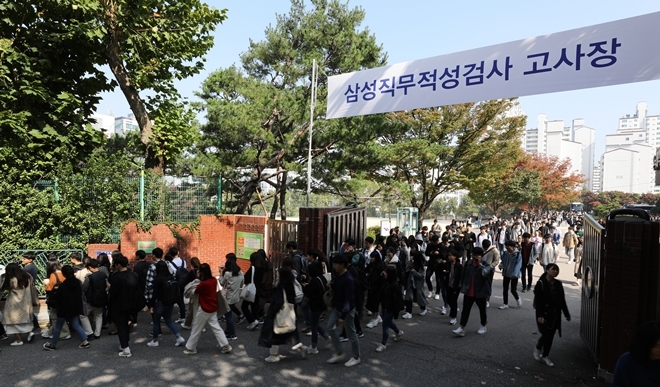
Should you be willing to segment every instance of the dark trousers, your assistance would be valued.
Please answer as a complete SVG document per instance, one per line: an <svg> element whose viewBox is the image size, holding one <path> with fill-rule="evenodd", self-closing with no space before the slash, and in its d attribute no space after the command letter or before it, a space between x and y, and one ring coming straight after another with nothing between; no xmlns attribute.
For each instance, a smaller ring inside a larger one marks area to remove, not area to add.
<svg viewBox="0 0 660 387"><path fill-rule="evenodd" d="M507 304L508 306L508 295L509 289L510 287L511 294L514 296L515 300L519 300L519 296L516 289L517 287L518 278L512 277L504 277L503 280L503 304Z"/></svg>
<svg viewBox="0 0 660 387"><path fill-rule="evenodd" d="M454 287L450 287L447 289L448 297L448 301L450 309L450 317L452 318L456 318L457 314L457 303L460 293L460 287L452 288Z"/></svg>
<svg viewBox="0 0 660 387"><path fill-rule="evenodd" d="M494 276L495 272L493 268L491 267L488 278L489 284L492 290L493 279L494 281ZM490 300L490 295L485 299L488 301Z"/></svg>
<svg viewBox="0 0 660 387"><path fill-rule="evenodd" d="M382 326L383 332L381 344L386 345L389 337L389 330L391 329L397 334L401 333L400 332L399 328L393 323L394 313L387 310L383 309L383 313L382 320L383 318Z"/></svg>
<svg viewBox="0 0 660 387"><path fill-rule="evenodd" d="M480 313L481 325L485 327L487 323L486 304L486 298L479 298L464 296L463 303L463 312L462 310L460 325L464 328L468 322L471 311L472 306L476 303L479 309Z"/></svg>
<svg viewBox="0 0 660 387"><path fill-rule="evenodd" d="M556 328L549 328L543 324L537 324L538 328L541 335L537 343L536 347L538 350L542 350L542 356L547 357L551 349L554 337L557 330Z"/></svg>
<svg viewBox="0 0 660 387"><path fill-rule="evenodd" d="M315 348L318 342L318 336L319 334L324 337L325 339L328 335L322 325L319 324L320 320L320 317L323 312L321 311L310 311L310 323L312 335L311 338L311 346Z"/></svg>
<svg viewBox="0 0 660 387"><path fill-rule="evenodd" d="M181 293L180 298L177 303L179 310L179 316L181 319L185 319L186 315L186 306L183 293Z"/></svg>
<svg viewBox="0 0 660 387"><path fill-rule="evenodd" d="M434 270L429 266L426 271L425 275L425 279L427 287L429 291L429 292L433 292L434 287L433 286L433 282L432 284L431 278L434 273Z"/></svg>
<svg viewBox="0 0 660 387"><path fill-rule="evenodd" d="M248 323L252 323L253 322L258 318L259 306L258 302L256 302L252 303L245 300L244 299L241 306L241 310L246 319L247 319Z"/></svg>
<svg viewBox="0 0 660 387"><path fill-rule="evenodd" d="M521 275L522 289L531 289L532 284L533 280L533 273L534 265L527 265L521 269Z"/></svg>
<svg viewBox="0 0 660 387"><path fill-rule="evenodd" d="M243 317L243 313L236 307L236 304L231 304L230 306L230 310L236 314L239 318L240 320L240 317Z"/></svg>
<svg viewBox="0 0 660 387"><path fill-rule="evenodd" d="M127 348L129 345L129 326L128 328L129 313L120 312L116 311L112 311L112 317L113 321L117 328L119 341L122 348Z"/></svg>
<svg viewBox="0 0 660 387"><path fill-rule="evenodd" d="M412 313L413 300L410 301L405 301L405 308L407 313ZM426 307L420 305L420 309L422 310L426 309ZM411 291L415 291L414 289Z"/></svg>

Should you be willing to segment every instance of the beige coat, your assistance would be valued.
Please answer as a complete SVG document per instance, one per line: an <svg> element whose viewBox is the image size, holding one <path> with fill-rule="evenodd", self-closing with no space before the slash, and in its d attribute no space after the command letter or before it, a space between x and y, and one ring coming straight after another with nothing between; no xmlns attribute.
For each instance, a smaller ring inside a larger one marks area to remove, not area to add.
<svg viewBox="0 0 660 387"><path fill-rule="evenodd" d="M3 317L3 323L7 325L31 323L33 316L33 312L32 299L30 285L29 285L23 289L18 289L18 282L16 278L12 278L10 281L10 288L5 305Z"/></svg>
<svg viewBox="0 0 660 387"><path fill-rule="evenodd" d="M220 282L223 288L227 288L226 297L227 302L231 305L237 304L240 300L240 293L244 283L244 277L243 273L239 271L239 275L235 276L232 275L231 271L228 271L220 278Z"/></svg>
<svg viewBox="0 0 660 387"><path fill-rule="evenodd" d="M563 242L563 246L567 248L574 248L576 247L578 243L578 239L577 234L569 232L568 232L564 235Z"/></svg>

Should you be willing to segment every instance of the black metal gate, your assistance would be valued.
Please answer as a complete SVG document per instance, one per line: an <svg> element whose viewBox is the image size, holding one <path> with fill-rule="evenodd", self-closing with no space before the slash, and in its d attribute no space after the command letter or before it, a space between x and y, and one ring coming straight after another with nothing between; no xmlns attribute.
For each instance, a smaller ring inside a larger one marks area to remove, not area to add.
<svg viewBox="0 0 660 387"><path fill-rule="evenodd" d="M267 223L267 251L270 257L274 269L280 268L282 259L287 255L286 247L287 241L298 241L298 222L294 221L273 220L269 219Z"/></svg>
<svg viewBox="0 0 660 387"><path fill-rule="evenodd" d="M582 295L580 329L580 334L583 340L591 352L596 362L598 361L601 329L601 322L602 292L601 283L603 280L604 266L602 261L604 246L605 228L600 224L589 214L585 214L584 219L584 238L583 255L580 267L580 271L582 275Z"/></svg>
<svg viewBox="0 0 660 387"><path fill-rule="evenodd" d="M350 238L356 240L356 248L362 248L366 232L366 208L342 208L325 215L325 242L326 254L330 256L338 251L346 239Z"/></svg>

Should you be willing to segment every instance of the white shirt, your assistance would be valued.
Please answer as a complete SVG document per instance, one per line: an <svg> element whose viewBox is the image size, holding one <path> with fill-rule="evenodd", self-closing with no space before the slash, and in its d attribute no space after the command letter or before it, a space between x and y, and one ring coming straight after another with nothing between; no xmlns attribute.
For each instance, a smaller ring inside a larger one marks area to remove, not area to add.
<svg viewBox="0 0 660 387"><path fill-rule="evenodd" d="M181 258L177 256L178 257L173 258L172 263L177 267L181 268L180 267L186 268L186 262Z"/></svg>

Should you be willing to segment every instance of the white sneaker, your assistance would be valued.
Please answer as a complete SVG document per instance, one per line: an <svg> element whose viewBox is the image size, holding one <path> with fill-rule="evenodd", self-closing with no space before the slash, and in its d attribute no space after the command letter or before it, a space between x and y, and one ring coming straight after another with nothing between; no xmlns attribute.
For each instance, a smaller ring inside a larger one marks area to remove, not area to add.
<svg viewBox="0 0 660 387"><path fill-rule="evenodd" d="M536 361L540 361L541 359L541 354L540 350L536 348L536 344L534 347L533 356Z"/></svg>
<svg viewBox="0 0 660 387"><path fill-rule="evenodd" d="M408 319L412 318L412 314L411 313L407 313L407 312L401 317L404 319Z"/></svg>
<svg viewBox="0 0 660 387"><path fill-rule="evenodd" d="M478 334L483 335L487 332L487 328L484 326L480 326L480 328L477 332Z"/></svg>
<svg viewBox="0 0 660 387"><path fill-rule="evenodd" d="M544 363L550 367L554 367L554 363L547 357L543 357L542 359L544 359L541 361L546 362Z"/></svg>
<svg viewBox="0 0 660 387"><path fill-rule="evenodd" d="M451 325L455 325L457 323L457 319L455 318L454 318L450 320L449 324Z"/></svg>
<svg viewBox="0 0 660 387"><path fill-rule="evenodd" d="M447 314L447 310L444 306L441 311L441 315L445 315Z"/></svg>
<svg viewBox="0 0 660 387"><path fill-rule="evenodd" d="M177 347L183 345L184 343L185 345L186 339L181 336L178 336L176 340L175 345Z"/></svg>
<svg viewBox="0 0 660 387"><path fill-rule="evenodd" d="M353 357L351 357L344 365L347 367L352 367L357 365L361 363L361 359L360 358L356 359Z"/></svg>
<svg viewBox="0 0 660 387"><path fill-rule="evenodd" d="M327 363L332 364L334 364L344 359L345 355L344 353L339 353L341 354L333 354L333 355L329 360L328 358Z"/></svg>
<svg viewBox="0 0 660 387"><path fill-rule="evenodd" d="M258 325L258 321L256 320L255 320L246 327L248 330L252 330L256 329Z"/></svg>
<svg viewBox="0 0 660 387"><path fill-rule="evenodd" d="M375 318L371 320L366 325L366 327L371 329L372 328L376 327L378 324L378 320Z"/></svg>
<svg viewBox="0 0 660 387"><path fill-rule="evenodd" d="M120 353L119 351L119 356L128 358L132 356L132 354L129 347L125 347Z"/></svg>
<svg viewBox="0 0 660 387"><path fill-rule="evenodd" d="M462 337L466 336L465 335L465 330L459 326L458 328L452 331L455 335Z"/></svg>
<svg viewBox="0 0 660 387"><path fill-rule="evenodd" d="M385 350L386 350L387 347L381 343L381 344L378 345L375 350L377 352L381 352Z"/></svg>
<svg viewBox="0 0 660 387"><path fill-rule="evenodd" d="M517 302L517 306L520 307L522 306L522 298L520 298L515 302Z"/></svg>
<svg viewBox="0 0 660 387"><path fill-rule="evenodd" d="M435 294L434 298L435 300L439 300L440 298L439 294Z"/></svg>
<svg viewBox="0 0 660 387"><path fill-rule="evenodd" d="M153 340L149 342L148 341L147 346L152 347L157 347L159 346L159 342L155 340Z"/></svg>
<svg viewBox="0 0 660 387"><path fill-rule="evenodd" d="M400 341L402 336L403 336L404 332L401 330L400 329L398 334L395 334L394 339L395 342Z"/></svg>
<svg viewBox="0 0 660 387"><path fill-rule="evenodd" d="M421 315L419 316L424 316L428 313L428 309L426 309L422 310L419 314Z"/></svg>
<svg viewBox="0 0 660 387"><path fill-rule="evenodd" d="M279 362L280 360L280 356L278 355L271 355L266 358L265 359L266 362L272 363Z"/></svg>
<svg viewBox="0 0 660 387"><path fill-rule="evenodd" d="M367 315L370 316L373 314L371 311L367 310Z"/></svg>
<svg viewBox="0 0 660 387"><path fill-rule="evenodd" d="M433 292L429 291L429 294L428 292L427 298L433 298L434 295Z"/></svg>
<svg viewBox="0 0 660 387"><path fill-rule="evenodd" d="M508 309L509 308L507 304L504 304L500 306L499 309L504 310L504 309Z"/></svg>
<svg viewBox="0 0 660 387"><path fill-rule="evenodd" d="M377 315L377 318L376 318L378 322L378 323L382 323L383 320L382 319L380 315Z"/></svg>
<svg viewBox="0 0 660 387"><path fill-rule="evenodd" d="M307 353L310 354L319 354L319 352L318 348L314 347L308 347Z"/></svg>
<svg viewBox="0 0 660 387"><path fill-rule="evenodd" d="M490 305L488 300L487 302L486 305L486 306L488 309Z"/></svg>

